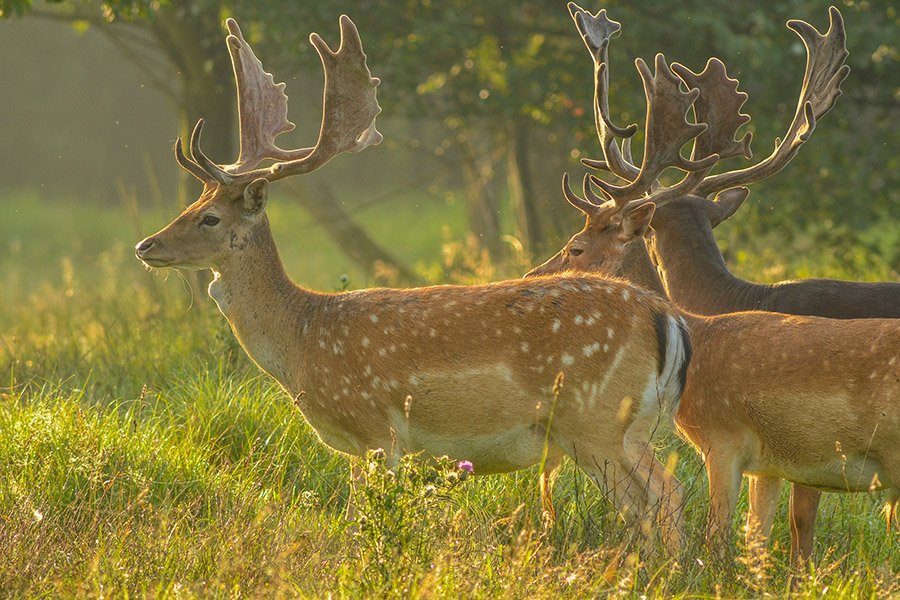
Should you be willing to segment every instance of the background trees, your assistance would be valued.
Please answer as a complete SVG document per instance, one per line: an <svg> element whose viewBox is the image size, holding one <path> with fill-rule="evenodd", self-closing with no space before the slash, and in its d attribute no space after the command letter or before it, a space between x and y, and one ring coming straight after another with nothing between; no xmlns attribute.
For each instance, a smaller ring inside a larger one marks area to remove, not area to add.
<svg viewBox="0 0 900 600"><path fill-rule="evenodd" d="M459 190L464 199L466 219L480 246L495 257L503 257L509 233L529 251L539 254L571 230L574 217L561 208L557 185L562 169L577 170L576 158L597 153L590 115L591 67L562 2L524 0L513 5L500 0L442 0L301 2L233 0L128 0L34 3L27 0L0 0L3 15L65 19L104 33L175 105L182 129L201 115L207 118L211 154L226 161L235 154L234 106L230 69L222 41L221 20L236 15L267 67L290 85L319 89L319 62L305 40L311 30L333 38L338 14L349 12L362 30L373 72L385 81L379 91L387 131L386 149L413 168L384 170L400 185L439 167L442 187ZM817 243L840 245L849 253L887 253L892 264L900 264L897 177L899 160L890 149L897 147L900 76L896 43L898 18L892 3L848 0L841 5L847 24L852 72L837 107L819 126L812 141L787 172L757 187L738 231L725 232L725 245L747 244L765 229L793 239L800 232ZM788 125L802 74L803 51L798 39L782 25L789 18L803 18L822 28L827 24L826 3L787 0L767 3L689 0L663 3L602 2L624 30L611 48L612 108L622 122L642 122L644 105L639 82L631 64L635 56L650 58L657 51L697 69L713 54L720 56L749 93L755 153L763 156ZM318 122L299 128L309 135ZM584 3L592 11L602 6Z"/></svg>

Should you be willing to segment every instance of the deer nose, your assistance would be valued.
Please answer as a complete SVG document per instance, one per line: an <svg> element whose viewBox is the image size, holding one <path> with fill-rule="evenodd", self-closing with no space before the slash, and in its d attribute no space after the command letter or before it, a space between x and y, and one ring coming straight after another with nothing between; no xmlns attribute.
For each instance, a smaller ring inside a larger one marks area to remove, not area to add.
<svg viewBox="0 0 900 600"><path fill-rule="evenodd" d="M135 253L139 258L145 253L154 245L155 241L151 238L147 238L139 242L135 247Z"/></svg>

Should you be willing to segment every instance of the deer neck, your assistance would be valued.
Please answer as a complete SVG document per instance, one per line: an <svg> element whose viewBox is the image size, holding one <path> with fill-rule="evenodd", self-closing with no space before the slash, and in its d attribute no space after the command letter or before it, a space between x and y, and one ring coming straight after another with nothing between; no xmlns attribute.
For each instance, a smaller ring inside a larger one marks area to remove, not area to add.
<svg viewBox="0 0 900 600"><path fill-rule="evenodd" d="M738 278L730 273L715 239L707 217L692 210L668 210L659 221L654 218L654 234L649 245L649 249L661 277L663 285L670 300L688 311L702 315L712 315L741 310L759 309L763 307L766 286L757 285ZM660 212L670 208L665 206Z"/></svg>
<svg viewBox="0 0 900 600"><path fill-rule="evenodd" d="M209 293L229 323L238 341L254 362L291 392L303 375L294 371L302 364L302 356L308 324L321 300L318 294L303 289L292 282L283 268L267 219L264 215L260 222L242 237L233 241L234 252L213 269L214 279L209 286Z"/></svg>
<svg viewBox="0 0 900 600"><path fill-rule="evenodd" d="M657 294L663 298L667 297L666 292L658 272L651 259L645 239L641 238L633 241L628 244L625 251L622 264L614 275L624 278L635 285Z"/></svg>

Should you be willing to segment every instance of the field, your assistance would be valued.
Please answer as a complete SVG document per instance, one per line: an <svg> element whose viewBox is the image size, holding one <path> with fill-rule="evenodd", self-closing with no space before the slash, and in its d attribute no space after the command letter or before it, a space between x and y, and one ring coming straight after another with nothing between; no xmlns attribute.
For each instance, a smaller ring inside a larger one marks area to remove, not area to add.
<svg viewBox="0 0 900 600"><path fill-rule="evenodd" d="M736 523L734 545L738 561L716 559L704 548L705 478L694 452L670 434L661 450L679 452L678 473L689 489L687 550L677 562L624 528L599 492L567 464L554 491L559 519L551 528L542 526L536 469L503 476L467 478L449 464L405 464L389 473L374 455L370 460L357 525L350 526L343 515L349 492L347 460L322 446L287 397L247 359L208 296L193 294L188 280L175 273L146 272L132 256L132 243L165 222L171 211L144 211L22 196L3 198L0 238L0 592L8 597L342 597L395 595L405 597L755 597L787 595L789 535L783 501L769 551L746 552ZM798 580L798 594L808 598L885 597L900 594L900 555L896 530L886 535L881 496L827 494L823 499L817 541L818 567ZM289 199L270 202L274 232L289 272L301 283L328 290L341 288L344 273L353 289L368 284ZM417 234L396 253L437 281L443 243L459 237L463 219L455 206L422 201L429 211L371 211L365 224L383 241L399 230ZM758 251L733 256L738 273L758 280L817 275L890 280L889 266L862 256L857 263L761 240Z"/></svg>

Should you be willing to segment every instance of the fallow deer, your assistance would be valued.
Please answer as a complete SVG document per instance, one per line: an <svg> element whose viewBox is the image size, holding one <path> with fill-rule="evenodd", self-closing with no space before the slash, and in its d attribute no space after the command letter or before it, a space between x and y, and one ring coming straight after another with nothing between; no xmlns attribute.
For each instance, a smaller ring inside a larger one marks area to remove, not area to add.
<svg viewBox="0 0 900 600"><path fill-rule="evenodd" d="M884 319L841 321L759 313L735 313L711 319L685 312L696 350L678 420L679 428L706 456L712 493L725 500L713 502L712 525L721 532L727 531L742 471L755 474L751 486L751 516L765 537L770 529L782 477L827 489L859 490L871 485L876 471L881 479L874 487L891 490L894 508L900 486L900 455L897 402L900 367L900 321ZM573 193L564 177L565 198L588 217L585 226L562 251L530 274L545 274L569 270L618 274L638 285L679 300L671 285L672 265L687 261L689 242L663 244L663 236L677 237L679 229L659 220L662 212L688 202L707 205L706 211L739 204L748 194L745 188L723 190L715 202L689 195L718 176L707 178L702 169L691 172L679 185L663 189L656 180L660 170L646 168L658 157L672 151L667 165L680 167L676 152L695 135L692 157L749 155L749 134L738 142L733 134L748 118L738 112L747 95L736 91L737 82L728 78L721 62L713 58L702 75L691 77L683 67L673 65L688 85L681 112L669 112L670 123L659 124L663 113L652 105L661 101L645 84L648 100L647 132L642 169L633 166L626 143L619 149L614 138L634 135L635 128L618 128L608 121L607 45L620 26L601 12L594 16L571 4L569 8L595 62L595 118L606 161L588 161L590 166L607 168L631 183L622 188L601 182L601 189L614 201L605 203L590 187L595 178L584 178L584 199ZM807 23L793 21L788 24L801 35L810 54L800 108L786 140L764 164L784 166L840 92L837 86L846 74L840 14L833 8L830 32L822 37ZM795 484L792 499L792 559L795 564L811 551L818 490ZM717 298L729 293L711 281L699 281L694 293ZM887 300L898 285L878 284L866 287ZM658 274L642 237L652 221L650 244L659 268ZM729 304L718 304L722 313L745 305L737 294ZM809 413L823 416L812 430L802 421ZM697 123L686 123L683 116L692 102ZM669 129L666 140L650 135L655 126ZM757 176L772 167L756 167Z"/></svg>
<svg viewBox="0 0 900 600"><path fill-rule="evenodd" d="M339 452L358 457L370 449L384 448L390 464L403 452L470 460L478 474L512 471L537 464L545 453L571 456L596 484L607 488L622 514L633 519L650 503L658 506L664 541L676 551L682 521L678 485L648 449L655 427L670 422L679 402L690 354L690 342L681 320L669 306L652 294L623 283L588 275L545 278L477 286L439 286L416 289L372 289L340 293L317 293L294 284L283 270L265 211L269 182L314 170L341 152L359 150L382 140L373 123L380 109L357 30L348 17L340 17L341 46L334 52L314 33L310 38L325 68L324 114L317 145L312 149L284 150L274 144L278 134L291 130L284 87L266 73L233 20L227 20L227 41L237 82L241 144L237 162L222 166L208 159L200 147L201 121L194 130L187 155L178 139L174 152L180 165L204 183L202 195L168 226L137 244L136 255L149 267L213 269L209 291L246 353L292 397L323 443ZM565 374L557 403L548 401L561 372ZM257 165L267 159L276 162L265 169Z"/></svg>

